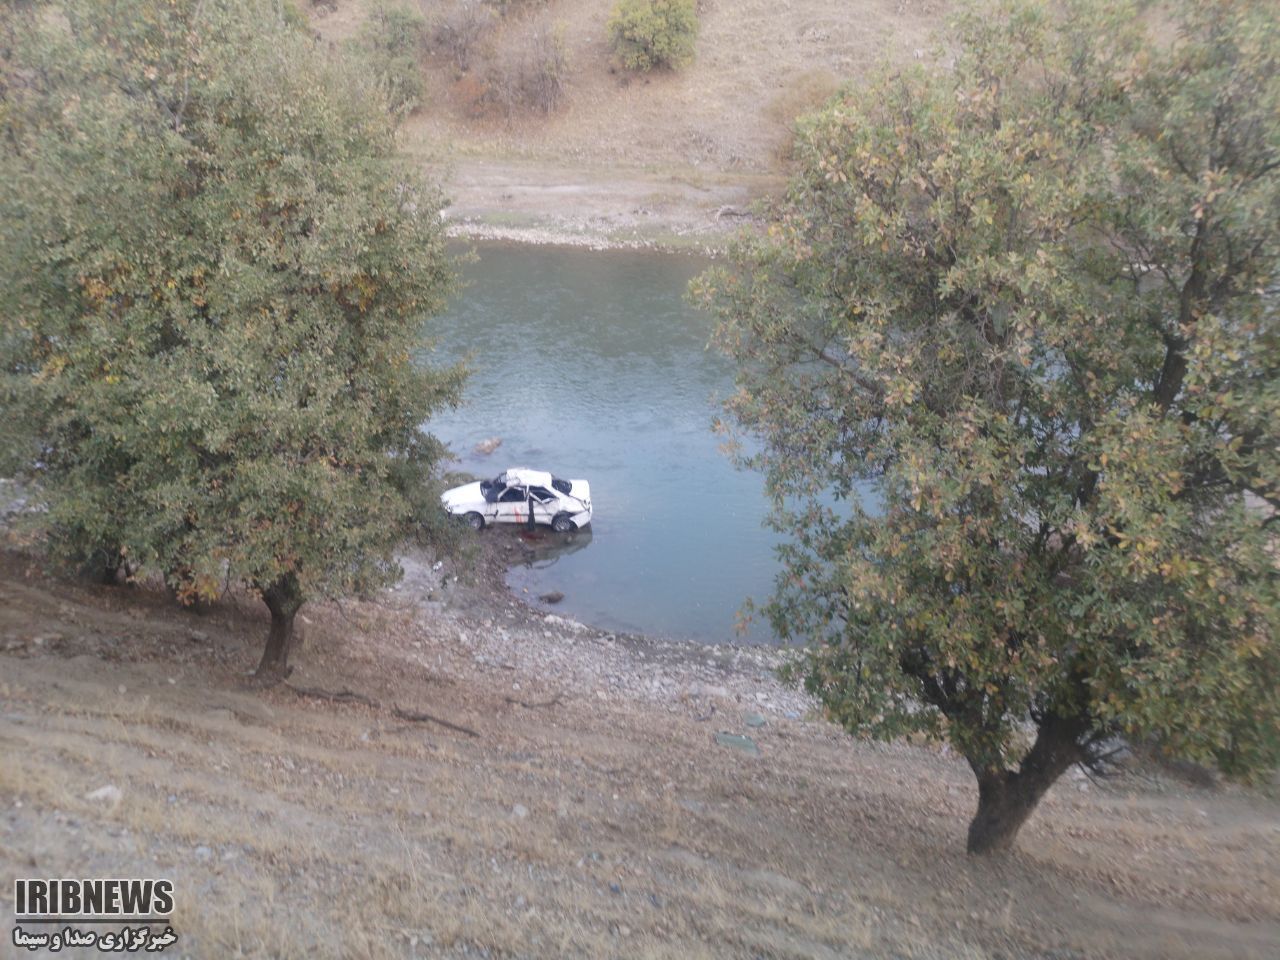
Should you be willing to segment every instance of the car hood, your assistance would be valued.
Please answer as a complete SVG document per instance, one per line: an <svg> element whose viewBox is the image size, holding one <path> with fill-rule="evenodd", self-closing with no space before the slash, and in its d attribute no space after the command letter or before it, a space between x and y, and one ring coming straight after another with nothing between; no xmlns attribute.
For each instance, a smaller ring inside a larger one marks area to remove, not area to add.
<svg viewBox="0 0 1280 960"><path fill-rule="evenodd" d="M441 502L448 510L485 504L485 500L480 481L476 481L446 490L441 496Z"/></svg>
<svg viewBox="0 0 1280 960"><path fill-rule="evenodd" d="M570 495L586 504L590 504L590 488L589 483L585 480L578 479L569 481L571 489Z"/></svg>

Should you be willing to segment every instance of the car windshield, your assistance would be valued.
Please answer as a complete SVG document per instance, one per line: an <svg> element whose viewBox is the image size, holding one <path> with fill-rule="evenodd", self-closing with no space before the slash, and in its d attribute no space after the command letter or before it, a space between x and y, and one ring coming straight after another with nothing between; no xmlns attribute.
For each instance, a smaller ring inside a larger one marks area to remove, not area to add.
<svg viewBox="0 0 1280 960"><path fill-rule="evenodd" d="M568 481L558 478L553 478L551 482L554 489L566 495L571 494L571 485Z"/></svg>

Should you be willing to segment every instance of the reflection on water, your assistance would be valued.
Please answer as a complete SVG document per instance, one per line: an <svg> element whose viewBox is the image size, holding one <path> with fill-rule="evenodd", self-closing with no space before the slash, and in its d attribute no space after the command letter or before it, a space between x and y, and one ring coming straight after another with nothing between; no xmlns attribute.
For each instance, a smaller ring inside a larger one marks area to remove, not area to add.
<svg viewBox="0 0 1280 960"><path fill-rule="evenodd" d="M580 551L592 543L593 533L591 526L567 533L558 533L540 526L532 530L521 530L516 537L520 548L520 558L515 562L529 570L547 570L561 559Z"/></svg>
<svg viewBox="0 0 1280 960"><path fill-rule="evenodd" d="M487 478L510 466L525 466L591 482L594 516L590 534L513 570L508 580L531 594L562 591L564 613L602 627L714 641L733 638L736 613L749 595L761 600L771 591L774 536L760 526L766 510L761 477L732 469L709 426L732 387L732 368L722 356L706 349L712 321L683 301L687 283L707 262L684 256L493 245L480 247L478 260L462 269L467 284L446 316L435 323L444 361L470 354L471 373L463 408L434 419L429 427L459 455L459 468ZM475 444L493 436L503 442L489 457L475 453ZM768 640L763 625L749 639Z"/></svg>

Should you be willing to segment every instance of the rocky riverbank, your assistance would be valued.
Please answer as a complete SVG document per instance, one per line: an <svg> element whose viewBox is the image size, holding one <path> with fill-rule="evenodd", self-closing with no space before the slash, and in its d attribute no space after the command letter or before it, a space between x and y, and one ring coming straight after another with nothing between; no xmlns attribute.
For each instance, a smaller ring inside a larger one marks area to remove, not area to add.
<svg viewBox="0 0 1280 960"><path fill-rule="evenodd" d="M777 719L798 720L817 716L816 704L802 691L782 684L776 673L789 654L785 649L741 644L707 644L601 630L556 613L553 605L511 594L504 581L507 564L517 561L525 548L517 531L491 527L474 536L459 557L437 561L430 555L413 550L400 559L406 576L384 599L389 606L429 620L465 650L478 670L500 677L504 672L529 677L568 696L605 701L613 699L637 700L708 720L716 717L732 721L735 726Z"/></svg>
<svg viewBox="0 0 1280 960"><path fill-rule="evenodd" d="M511 162L469 160L428 169L441 182L451 204L445 210L449 234L459 238L605 249L665 250L714 256L723 252L735 233L758 223L758 204L782 189L783 179L777 175L710 174L699 179L683 174Z"/></svg>

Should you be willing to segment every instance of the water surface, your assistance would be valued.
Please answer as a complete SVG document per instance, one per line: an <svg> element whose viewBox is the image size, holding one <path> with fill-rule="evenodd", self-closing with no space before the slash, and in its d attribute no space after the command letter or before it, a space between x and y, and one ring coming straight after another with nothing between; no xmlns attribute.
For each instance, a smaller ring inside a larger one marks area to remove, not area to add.
<svg viewBox="0 0 1280 960"><path fill-rule="evenodd" d="M760 525L767 508L759 475L735 470L720 450L710 426L732 384L732 368L725 358L706 348L713 320L683 301L688 281L708 265L705 260L679 255L482 244L477 261L462 267L465 286L446 315L432 326L442 332L436 360L472 356L464 408L435 418L429 427L461 457L459 467L479 476L494 475L509 466L526 466L591 481L594 512L590 535L577 537L570 550L547 552L529 566L514 568L508 582L533 594L558 591L566 596L557 610L600 627L711 641L733 639L736 614L747 597L766 598L777 566L772 550L776 537ZM500 437L504 443L490 456L476 455L474 445L489 437ZM767 626L757 625L746 638L768 640Z"/></svg>

